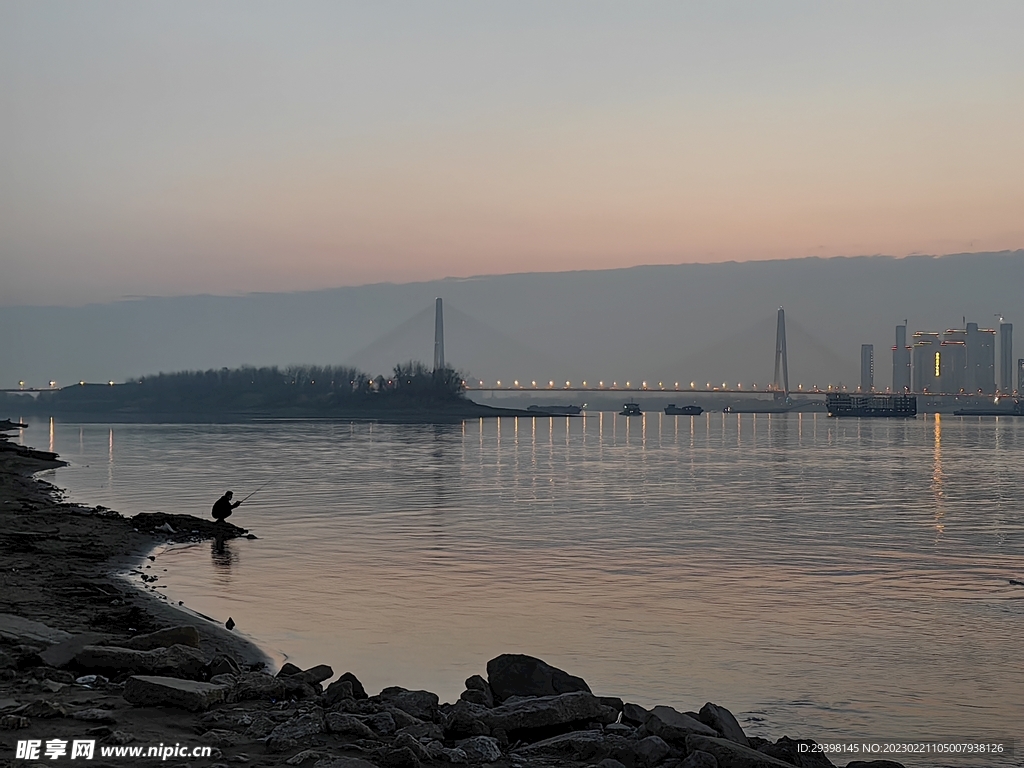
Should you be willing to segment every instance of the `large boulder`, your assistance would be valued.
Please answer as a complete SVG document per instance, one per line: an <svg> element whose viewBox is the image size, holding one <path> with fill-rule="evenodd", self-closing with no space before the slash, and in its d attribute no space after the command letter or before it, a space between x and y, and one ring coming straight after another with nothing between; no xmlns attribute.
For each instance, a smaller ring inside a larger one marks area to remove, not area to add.
<svg viewBox="0 0 1024 768"><path fill-rule="evenodd" d="M88 646L96 645L108 639L109 635L92 632L86 632L50 646L38 654L43 664L56 668L62 668L68 666L82 649Z"/></svg>
<svg viewBox="0 0 1024 768"><path fill-rule="evenodd" d="M79 651L70 664L83 672L110 676L127 673L144 675L174 677L185 679L199 679L205 674L206 668L205 660L199 651L189 646L175 645L168 648L158 648L147 651L143 651L111 646L86 646Z"/></svg>
<svg viewBox="0 0 1024 768"><path fill-rule="evenodd" d="M635 752L636 742L619 736L606 734L597 730L581 730L567 732L515 749L513 754L528 759L532 757L553 757L560 760L586 761L593 763L608 758L612 758L626 765L634 765L639 761Z"/></svg>
<svg viewBox="0 0 1024 768"><path fill-rule="evenodd" d="M654 735L658 736L671 744L683 745L689 735L696 734L713 737L718 737L718 732L696 719L669 706L656 706L650 712L646 720L639 730L640 735Z"/></svg>
<svg viewBox="0 0 1024 768"><path fill-rule="evenodd" d="M691 734L685 740L687 752L701 751L713 755L721 768L793 768L793 765L723 738L705 736L698 734Z"/></svg>
<svg viewBox="0 0 1024 768"><path fill-rule="evenodd" d="M715 730L725 738L745 746L750 746L746 736L734 715L729 710L708 701L701 709L699 713L699 718L701 722Z"/></svg>
<svg viewBox="0 0 1024 768"><path fill-rule="evenodd" d="M540 734L529 732L548 731L545 736L578 724L582 726L590 722L613 723L618 714L614 709L604 706L596 696L586 692L573 692L553 696L519 699L491 709L480 708L479 719L493 731L500 730L505 732L511 741L520 740L535 741Z"/></svg>
<svg viewBox="0 0 1024 768"><path fill-rule="evenodd" d="M443 711L442 721L445 739L450 740L457 740L478 735L490 735L491 729L482 719L489 709L464 700L460 700Z"/></svg>
<svg viewBox="0 0 1024 768"><path fill-rule="evenodd" d="M390 687L385 689L378 695L382 701L422 721L436 722L439 718L438 707L440 698L432 692L421 690L409 690L398 687Z"/></svg>
<svg viewBox="0 0 1024 768"><path fill-rule="evenodd" d="M497 702L503 702L511 696L547 696L580 691L590 693L591 689L583 679L573 676L534 657L518 654L503 654L487 662L488 683Z"/></svg>
<svg viewBox="0 0 1024 768"><path fill-rule="evenodd" d="M464 751L469 761L475 763L489 763L501 759L501 751L497 739L489 736L479 735L458 742L457 747Z"/></svg>
<svg viewBox="0 0 1024 768"><path fill-rule="evenodd" d="M671 748L664 740L657 736L649 736L636 743L635 752L640 763L645 766L655 766L669 755Z"/></svg>
<svg viewBox="0 0 1024 768"><path fill-rule="evenodd" d="M683 761L679 763L678 768L720 768L717 759L709 753L700 750L696 750L689 753Z"/></svg>
<svg viewBox="0 0 1024 768"><path fill-rule="evenodd" d="M168 706L193 711L204 711L214 705L226 701L228 690L227 686L203 682L156 676L132 676L127 680L123 692L124 699L136 706Z"/></svg>
<svg viewBox="0 0 1024 768"><path fill-rule="evenodd" d="M302 680L291 677L278 678L262 672L251 672L234 676L229 697L230 701L261 700L308 699L317 695L317 689ZM228 676L218 676L219 680Z"/></svg>
<svg viewBox="0 0 1024 768"><path fill-rule="evenodd" d="M327 730L332 733L356 739L375 739L376 735L370 727L354 715L337 712L329 712L325 718Z"/></svg>

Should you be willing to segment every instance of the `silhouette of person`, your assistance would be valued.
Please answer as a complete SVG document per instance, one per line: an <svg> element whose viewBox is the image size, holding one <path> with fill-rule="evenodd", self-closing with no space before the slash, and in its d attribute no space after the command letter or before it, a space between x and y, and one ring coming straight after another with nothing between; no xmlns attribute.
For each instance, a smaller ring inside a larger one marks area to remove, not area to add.
<svg viewBox="0 0 1024 768"><path fill-rule="evenodd" d="M217 500L213 506L212 511L212 516L219 522L224 522L232 514L234 509L240 506L241 502L232 502L232 491L227 491L224 495Z"/></svg>

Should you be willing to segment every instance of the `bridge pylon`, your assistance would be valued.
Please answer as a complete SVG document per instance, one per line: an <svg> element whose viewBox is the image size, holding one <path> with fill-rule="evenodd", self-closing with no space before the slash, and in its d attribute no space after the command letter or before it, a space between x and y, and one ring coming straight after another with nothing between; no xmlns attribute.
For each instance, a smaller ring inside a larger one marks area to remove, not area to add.
<svg viewBox="0 0 1024 768"><path fill-rule="evenodd" d="M435 333L434 348L433 371L437 372L445 369L444 346L443 309L443 303L442 298L438 297L435 303Z"/></svg>
<svg viewBox="0 0 1024 768"><path fill-rule="evenodd" d="M775 392L775 400L788 400L789 396L788 361L786 338L784 310L781 306L778 311L774 377L773 388Z"/></svg>

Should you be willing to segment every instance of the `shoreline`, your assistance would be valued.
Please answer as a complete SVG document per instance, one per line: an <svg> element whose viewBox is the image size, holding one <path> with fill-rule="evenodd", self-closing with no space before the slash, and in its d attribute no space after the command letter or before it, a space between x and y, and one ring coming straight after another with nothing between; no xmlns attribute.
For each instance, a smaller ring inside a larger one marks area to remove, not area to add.
<svg viewBox="0 0 1024 768"><path fill-rule="evenodd" d="M126 745L208 747L212 751L197 761L176 752L166 765L228 768L230 762L272 768L301 765L307 768L414 768L463 764L508 768L822 768L904 768L895 761L831 760L813 751L813 740L748 738L730 711L709 702L697 712L680 712L664 705L647 709L614 697L593 695L585 681L529 656L503 654L487 663L487 679L474 674L455 704L442 704L435 693L391 687L369 697L351 671L323 689L336 672L323 664L304 671L285 663L276 677L264 671L271 657L252 640L157 596L145 586L144 570L167 542L213 538L214 523L185 515L141 513L129 519L106 508L66 503L59 488L34 475L66 464L55 455L8 442L0 422L0 764L0 768L27 765L15 757L15 744L30 741L93 739L97 751ZM143 586L120 574L134 571L143 576ZM247 532L230 525L233 538ZM123 765L122 759L94 765Z"/></svg>

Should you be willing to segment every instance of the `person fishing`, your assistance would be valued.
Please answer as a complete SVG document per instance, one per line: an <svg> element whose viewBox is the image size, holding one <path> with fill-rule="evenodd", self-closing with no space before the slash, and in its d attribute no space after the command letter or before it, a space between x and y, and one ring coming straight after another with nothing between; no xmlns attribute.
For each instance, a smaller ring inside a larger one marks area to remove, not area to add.
<svg viewBox="0 0 1024 768"><path fill-rule="evenodd" d="M219 522L224 522L242 502L232 502L233 493L229 490L214 503L212 510L212 516Z"/></svg>
<svg viewBox="0 0 1024 768"><path fill-rule="evenodd" d="M272 479L266 482L254 491L240 501L236 502L232 501L233 492L229 490L214 503L212 510L212 516L219 522L224 522L230 516L236 508L275 481Z"/></svg>

